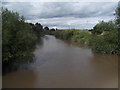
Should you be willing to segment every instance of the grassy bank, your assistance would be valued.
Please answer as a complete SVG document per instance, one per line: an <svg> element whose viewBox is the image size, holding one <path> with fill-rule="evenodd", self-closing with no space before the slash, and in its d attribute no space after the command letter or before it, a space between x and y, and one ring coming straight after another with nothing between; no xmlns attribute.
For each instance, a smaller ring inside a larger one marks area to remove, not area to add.
<svg viewBox="0 0 120 90"><path fill-rule="evenodd" d="M70 40L78 43L83 44L89 45L89 42L91 38L91 34L87 31L79 30L58 30L54 32L55 37L60 38L66 40Z"/></svg>
<svg viewBox="0 0 120 90"><path fill-rule="evenodd" d="M120 31L120 2L118 2L118 6L115 11L115 14L114 14L116 18L115 19L115 20L107 22L102 21L97 24L92 28L94 29L89 30L91 31L91 35L89 31L78 30L57 30L51 33L53 34L58 38L64 39L65 40L69 40L85 45L90 45L93 51L93 52L103 54L113 54L120 55L120 35L119 37Z"/></svg>
<svg viewBox="0 0 120 90"><path fill-rule="evenodd" d="M120 54L120 50L117 48L119 48L118 45L118 30L116 29L117 30L106 31L105 30L103 35L103 33L98 35L97 34L93 34L90 32L86 30L57 30L53 32L55 33L52 33L56 36L55 37L65 40L68 40L79 43L80 44L91 46L91 47L93 51L93 52L103 54Z"/></svg>

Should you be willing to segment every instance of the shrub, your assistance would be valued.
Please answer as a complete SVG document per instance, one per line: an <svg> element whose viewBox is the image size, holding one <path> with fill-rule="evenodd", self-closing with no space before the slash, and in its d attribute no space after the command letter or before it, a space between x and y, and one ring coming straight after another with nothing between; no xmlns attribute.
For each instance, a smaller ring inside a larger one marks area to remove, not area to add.
<svg viewBox="0 0 120 90"><path fill-rule="evenodd" d="M24 22L23 17L20 17L19 14L2 8L2 37L3 41L2 46L3 47L2 54L2 59L3 71L4 73L6 68L10 69L16 65L20 66L18 65L21 63L25 63L29 62L33 59L33 55L32 52L35 46L35 44L37 40L37 35L34 30L33 30L29 24Z"/></svg>
<svg viewBox="0 0 120 90"><path fill-rule="evenodd" d="M118 54L119 53L117 49L118 47L118 31L116 30L112 31L110 31L110 32L102 36L93 35L91 39L91 42L93 51L98 53L105 54Z"/></svg>

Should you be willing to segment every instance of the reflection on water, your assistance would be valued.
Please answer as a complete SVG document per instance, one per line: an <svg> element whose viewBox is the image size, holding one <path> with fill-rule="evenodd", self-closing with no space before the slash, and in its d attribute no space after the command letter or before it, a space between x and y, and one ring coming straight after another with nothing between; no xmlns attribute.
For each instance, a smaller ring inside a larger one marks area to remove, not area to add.
<svg viewBox="0 0 120 90"><path fill-rule="evenodd" d="M105 55L93 54L90 48L82 48L75 45L71 43L65 42L55 38L54 36L47 35L41 40L43 40L43 44L38 44L34 53L35 55L36 61L31 64L27 65L28 69L24 70L22 70L12 73L6 74L8 75L3 76L3 87L17 87L21 88L25 87L34 88L116 88L118 87L117 61L117 56L113 55Z"/></svg>

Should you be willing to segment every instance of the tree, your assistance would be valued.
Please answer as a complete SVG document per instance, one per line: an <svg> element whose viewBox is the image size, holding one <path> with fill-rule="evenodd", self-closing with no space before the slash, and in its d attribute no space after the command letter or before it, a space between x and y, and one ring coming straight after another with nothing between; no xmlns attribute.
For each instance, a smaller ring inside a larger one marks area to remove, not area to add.
<svg viewBox="0 0 120 90"><path fill-rule="evenodd" d="M36 29L43 30L43 26L39 23L36 23L35 25Z"/></svg>
<svg viewBox="0 0 120 90"><path fill-rule="evenodd" d="M93 27L92 33L95 34L100 34L104 31L107 31L116 30L117 27L115 23L112 21L106 22L102 21L100 22L96 25Z"/></svg>
<svg viewBox="0 0 120 90"><path fill-rule="evenodd" d="M118 29L118 48L117 49L120 56L120 0L118 3L118 6L116 10L116 15L115 13L116 17L116 22Z"/></svg>
<svg viewBox="0 0 120 90"><path fill-rule="evenodd" d="M38 37L42 36L44 32L43 31L43 27L40 23L36 23L34 26L34 29Z"/></svg>
<svg viewBox="0 0 120 90"><path fill-rule="evenodd" d="M7 9L2 8L2 49L3 47L2 54L2 58L3 74L6 70L6 68L8 69L12 68L12 67L20 64L21 63L25 63L30 62L33 58L33 56L32 51L35 46L35 44L37 41L37 34L36 36L35 31L33 31L30 25L31 24L25 23L23 19L25 17L20 17L18 13L11 11L10 11Z"/></svg>
<svg viewBox="0 0 120 90"><path fill-rule="evenodd" d="M21 21L23 21L24 23L25 19L24 16L21 16Z"/></svg>
<svg viewBox="0 0 120 90"><path fill-rule="evenodd" d="M116 23L120 29L120 0L118 3L118 6L116 10L116 15L115 13L116 17Z"/></svg>
<svg viewBox="0 0 120 90"><path fill-rule="evenodd" d="M49 29L47 26L43 28L46 30L50 30Z"/></svg>
<svg viewBox="0 0 120 90"><path fill-rule="evenodd" d="M49 30L51 31L55 31L55 29L53 28L51 29Z"/></svg>

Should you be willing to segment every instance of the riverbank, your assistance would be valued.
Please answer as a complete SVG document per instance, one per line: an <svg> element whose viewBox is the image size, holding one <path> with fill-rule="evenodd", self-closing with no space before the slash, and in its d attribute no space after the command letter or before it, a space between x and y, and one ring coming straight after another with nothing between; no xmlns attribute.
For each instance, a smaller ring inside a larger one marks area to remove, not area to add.
<svg viewBox="0 0 120 90"><path fill-rule="evenodd" d="M117 30L111 31L107 32L109 31L104 31L104 33L99 34L101 35L93 34L92 33L92 32L85 30L57 30L51 33L54 35L55 35L55 37L65 40L69 40L86 46L91 46L91 47L93 51L93 52L103 54L114 54L119 55L120 53L119 49L118 48L118 32Z"/></svg>
<svg viewBox="0 0 120 90"><path fill-rule="evenodd" d="M76 45L67 41L65 41L58 39L51 35L45 35L42 39L42 44L37 44L36 48L34 52L35 58L36 58L35 62L30 64L26 64L26 67L28 69L22 69L15 72L9 73L3 76L2 81L3 79L3 88L117 88L118 86L118 59L117 55L106 55L96 54L92 52L91 48L87 48L79 47ZM21 68L24 68L25 66L21 66ZM12 84L11 82L12 80Z"/></svg>

